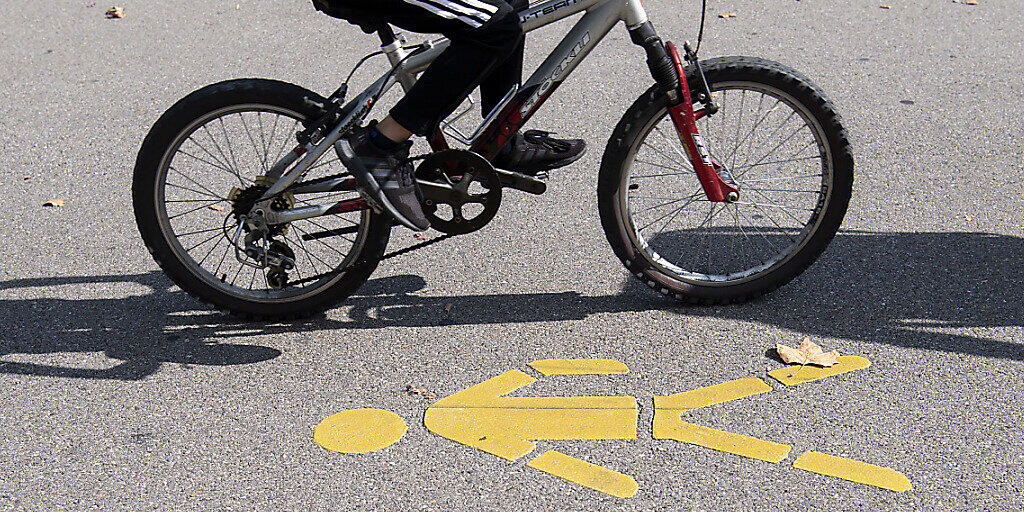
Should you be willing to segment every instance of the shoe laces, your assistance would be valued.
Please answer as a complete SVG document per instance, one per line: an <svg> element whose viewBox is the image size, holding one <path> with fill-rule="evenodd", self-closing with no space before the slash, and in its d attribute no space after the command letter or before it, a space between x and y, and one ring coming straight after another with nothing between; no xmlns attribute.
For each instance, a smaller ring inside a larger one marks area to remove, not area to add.
<svg viewBox="0 0 1024 512"><path fill-rule="evenodd" d="M415 170L411 161L407 159L401 159L395 158L395 168L399 176L400 184L405 187L413 185L415 180Z"/></svg>
<svg viewBox="0 0 1024 512"><path fill-rule="evenodd" d="M563 140L555 139L549 136L557 133L541 130L528 130L523 133L524 141L530 144L537 145L558 152L564 152L571 149L571 144Z"/></svg>

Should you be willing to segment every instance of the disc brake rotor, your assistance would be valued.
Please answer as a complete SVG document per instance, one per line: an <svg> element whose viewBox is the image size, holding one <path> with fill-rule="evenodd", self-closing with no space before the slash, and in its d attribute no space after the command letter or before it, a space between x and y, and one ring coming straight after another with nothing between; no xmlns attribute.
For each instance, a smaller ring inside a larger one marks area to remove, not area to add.
<svg viewBox="0 0 1024 512"><path fill-rule="evenodd" d="M492 220L500 207L502 188L499 177L490 163L478 154L463 150L446 150L428 155L416 170L418 184L423 196L423 209L433 228L446 234L466 234L480 229Z"/></svg>

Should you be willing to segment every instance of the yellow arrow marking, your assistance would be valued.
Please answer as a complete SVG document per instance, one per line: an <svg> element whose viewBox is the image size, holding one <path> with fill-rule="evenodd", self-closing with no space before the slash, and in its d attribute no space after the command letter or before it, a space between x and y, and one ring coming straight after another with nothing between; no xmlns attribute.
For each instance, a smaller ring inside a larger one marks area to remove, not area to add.
<svg viewBox="0 0 1024 512"><path fill-rule="evenodd" d="M440 400L427 409L424 416L424 422L428 430L442 437L479 449L510 461L517 460L535 448L534 440L604 440L636 438L637 406L635 397L510 397L502 396L536 381L532 377L518 370L512 370Z"/></svg>
<svg viewBox="0 0 1024 512"><path fill-rule="evenodd" d="M878 487L897 492L903 492L911 489L911 484L908 478L901 473L892 469L822 453L810 451L800 455L794 463L794 467L816 473L848 480L855 482Z"/></svg>
<svg viewBox="0 0 1024 512"><path fill-rule="evenodd" d="M611 374L625 374L629 371L626 365L618 361L610 359L544 359L531 362L529 366L544 375L588 375Z"/></svg>
<svg viewBox="0 0 1024 512"><path fill-rule="evenodd" d="M634 495L638 489L637 483L632 477L617 472L561 453L553 450L549 450L526 464L528 466L603 493L620 498L626 498Z"/></svg>
<svg viewBox="0 0 1024 512"><path fill-rule="evenodd" d="M787 457L790 450L789 446L686 422L681 420L682 413L697 409L771 391L771 387L758 378L751 377L731 381L671 395L654 398L655 412L653 423L653 438L658 439L670 439L760 460L771 462L779 462Z"/></svg>
<svg viewBox="0 0 1024 512"><path fill-rule="evenodd" d="M784 385L792 386L825 378L856 370L867 368L871 364L868 359L857 356L838 356L836 364L830 367L824 367L793 365L770 371L767 374Z"/></svg>

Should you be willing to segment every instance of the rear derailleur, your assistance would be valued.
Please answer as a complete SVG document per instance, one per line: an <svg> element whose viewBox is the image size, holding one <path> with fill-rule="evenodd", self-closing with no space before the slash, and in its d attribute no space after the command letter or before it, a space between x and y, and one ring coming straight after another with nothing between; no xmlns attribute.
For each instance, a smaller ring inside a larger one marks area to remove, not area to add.
<svg viewBox="0 0 1024 512"><path fill-rule="evenodd" d="M233 188L229 193L228 197L232 205L232 215L227 218L235 217L237 224L234 235L230 239L235 249L235 257L243 265L260 269L266 269L265 275L268 286L273 289L282 289L288 282L288 271L295 268L295 253L284 241L275 237L284 237L288 228L288 224L268 225L265 218L265 213L261 208L253 209L254 204L269 187L257 178L257 183L245 189ZM281 210L291 208L295 202L293 194L286 193L270 202L270 209Z"/></svg>

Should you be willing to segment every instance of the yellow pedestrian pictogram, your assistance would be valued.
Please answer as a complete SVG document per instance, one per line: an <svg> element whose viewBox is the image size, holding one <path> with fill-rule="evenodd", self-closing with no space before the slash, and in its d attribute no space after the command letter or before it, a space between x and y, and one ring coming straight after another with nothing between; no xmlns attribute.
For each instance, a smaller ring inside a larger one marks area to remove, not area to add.
<svg viewBox="0 0 1024 512"><path fill-rule="evenodd" d="M788 456L790 450L789 446L729 432L714 429L682 421L681 415L696 409L771 391L773 389L759 378L750 377L662 397L654 397L655 413L653 423L653 438L658 439L672 439L751 458L772 462L780 462Z"/></svg>
<svg viewBox="0 0 1024 512"><path fill-rule="evenodd" d="M497 456L508 461L516 461L536 449L534 441L557 440L599 440L636 439L638 415L637 400L632 396L534 397L506 396L533 383L536 379L519 370L511 370L439 400L430 406L424 414L424 424L429 431L444 438ZM652 430L654 439L669 439L776 464L789 456L791 446L683 421L682 416L694 410L769 392L773 389L759 377L747 377L656 398ZM397 441L405 433L405 423L393 413L376 409L357 409L332 415L318 424L314 438L325 449L347 453L364 453L385 447ZM615 497L626 498L638 492L637 482L630 476L549 449L527 462L527 466ZM831 455L809 451L800 455L793 464L795 468L900 492L909 490L911 485L906 476L892 469ZM620 362L608 359L547 359L531 362L529 366L543 375L583 375L628 373L628 368ZM772 377L788 387L868 367L869 360L853 356L843 356L835 366L828 368L791 366L767 372Z"/></svg>

